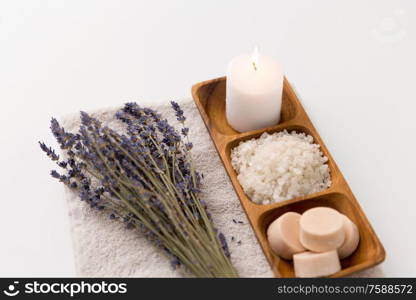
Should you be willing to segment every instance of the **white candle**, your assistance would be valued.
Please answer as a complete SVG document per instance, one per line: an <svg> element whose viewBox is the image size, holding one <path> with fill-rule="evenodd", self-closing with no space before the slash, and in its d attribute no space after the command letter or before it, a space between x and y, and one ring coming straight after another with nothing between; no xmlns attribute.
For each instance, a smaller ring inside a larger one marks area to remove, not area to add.
<svg viewBox="0 0 416 300"><path fill-rule="evenodd" d="M282 99L283 81L283 74L280 65L274 60L267 56L258 54L257 47L253 54L243 54L234 58L229 64L227 72L226 97L226 114L229 125L239 132L243 132L262 128L274 125L278 123L280 119L280 115Z"/></svg>

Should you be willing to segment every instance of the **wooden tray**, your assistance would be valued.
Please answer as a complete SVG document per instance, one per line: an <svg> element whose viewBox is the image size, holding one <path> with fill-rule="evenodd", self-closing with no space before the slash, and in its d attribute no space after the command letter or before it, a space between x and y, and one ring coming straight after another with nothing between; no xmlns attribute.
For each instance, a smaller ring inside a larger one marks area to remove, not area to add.
<svg viewBox="0 0 416 300"><path fill-rule="evenodd" d="M280 123L274 126L248 132L240 133L232 129L227 123L225 113L226 77L210 80L195 84L192 88L192 95L214 143L221 159L264 253L268 260L276 277L294 277L293 261L284 260L273 254L267 242L266 231L269 224L275 219L284 213L291 211L301 213L312 207L319 206L326 206L331 207L346 215L358 226L360 234L360 242L357 250L348 258L341 260L342 270L330 277L340 277L348 275L354 272L368 268L382 262L385 258L385 251L382 245L371 226L358 202L351 191L346 181L309 118L286 78L284 82L282 107ZM277 203L266 205L257 204L251 201L245 194L238 181L237 176L230 162L230 151L242 141L258 137L264 132L273 133L284 129L307 133L314 138L314 142L320 144L322 152L328 159L328 164L330 168L332 183L331 187L321 192Z"/></svg>

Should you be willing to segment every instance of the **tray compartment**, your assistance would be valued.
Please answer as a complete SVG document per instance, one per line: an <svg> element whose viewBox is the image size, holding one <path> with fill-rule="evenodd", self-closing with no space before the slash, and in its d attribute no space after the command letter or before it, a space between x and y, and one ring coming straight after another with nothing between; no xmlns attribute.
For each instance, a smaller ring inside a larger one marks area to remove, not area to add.
<svg viewBox="0 0 416 300"><path fill-rule="evenodd" d="M349 217L357 226L360 232L360 242L357 249L351 256L341 260L342 270L331 277L338 277L350 274L355 270L366 266L371 261L373 257L382 257L384 251L372 234L371 229L366 225L367 221L359 212L359 210L347 194L340 193L329 193L324 195L303 200L295 201L285 205L267 210L263 214L259 216L257 225L261 230L261 235L260 242L264 244L263 249L275 257L267 242L267 229L271 222L283 214L291 211L296 212L301 214L311 208L319 206L324 206L333 208ZM294 277L293 262L291 261L279 258L277 265L278 272L283 277Z"/></svg>
<svg viewBox="0 0 416 300"><path fill-rule="evenodd" d="M286 124L279 124L272 127L264 129L260 131L250 132L238 135L228 142L225 149L227 164L231 165L231 152L233 148L237 147L240 143L254 138L255 139L259 138L262 134L266 132L270 134L286 130L289 132L295 131L298 133L304 133L312 136L315 143L320 145L320 149L324 156L328 158L327 164L328 164L330 170L331 182L332 180L331 186L327 189L318 193L321 193L330 189L335 191L339 186L341 181L339 177L341 173L337 172L337 168L334 161L327 150L327 148L321 144L322 142L314 133L314 132L303 126ZM230 176L237 177L237 174L233 168L232 168ZM300 198L307 197L310 195L305 195ZM238 179L236 184L240 185ZM255 204L258 205L264 205L262 204Z"/></svg>
<svg viewBox="0 0 416 300"><path fill-rule="evenodd" d="M226 82L225 77L214 80L209 84L203 84L195 91L195 95L200 101L203 112L200 114L204 114L209 121L209 126L214 130L223 135L235 135L240 133L236 131L227 123L225 112L225 100ZM296 115L296 107L292 101L290 101L290 97L288 89L284 89L282 103L280 124L283 124L293 119Z"/></svg>

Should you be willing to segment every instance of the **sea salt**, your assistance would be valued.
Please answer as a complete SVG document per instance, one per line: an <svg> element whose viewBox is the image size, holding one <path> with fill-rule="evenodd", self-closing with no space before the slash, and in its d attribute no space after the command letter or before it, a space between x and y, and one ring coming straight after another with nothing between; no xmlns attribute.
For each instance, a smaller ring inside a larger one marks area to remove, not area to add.
<svg viewBox="0 0 416 300"><path fill-rule="evenodd" d="M268 204L291 199L297 197L302 196L321 191L331 186L330 171L327 163L327 159L320 150L320 146L314 143L312 136L293 131L289 133L286 130L272 134L264 133L257 139L253 139L242 142L231 151L231 162L238 175L237 177L244 191L253 202L260 204Z"/></svg>

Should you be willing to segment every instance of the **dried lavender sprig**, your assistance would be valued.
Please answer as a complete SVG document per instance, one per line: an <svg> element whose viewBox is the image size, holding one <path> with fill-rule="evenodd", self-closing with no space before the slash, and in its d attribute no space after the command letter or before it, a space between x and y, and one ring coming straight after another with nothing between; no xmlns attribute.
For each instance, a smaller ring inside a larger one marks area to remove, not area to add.
<svg viewBox="0 0 416 300"><path fill-rule="evenodd" d="M117 114L117 118L127 124L127 135L120 135L85 113L81 113L82 127L77 135L68 133L53 119L50 127L61 146L70 158L67 162L58 162L59 166L69 171L65 176L53 171L53 176L80 193L80 198L98 209L111 209L111 219L123 218L129 226L142 230L158 246L166 250L173 258L172 265L176 266L181 263L197 276L210 277L236 277L237 273L230 262L228 248L225 237L214 228L210 217L206 210L206 204L199 199L198 195L201 176L194 169L188 152L191 146L188 140L185 144L176 130L156 112L147 108L142 108L134 103L129 103ZM172 104L179 122L183 123L185 119L182 109L176 103ZM100 188L92 189L91 178L99 183ZM189 130L184 127L181 131L182 135L187 138ZM40 146L49 156L50 148Z"/></svg>

